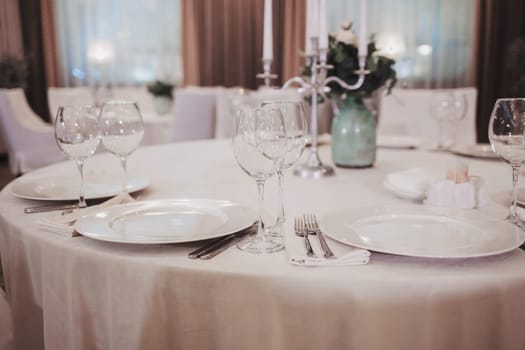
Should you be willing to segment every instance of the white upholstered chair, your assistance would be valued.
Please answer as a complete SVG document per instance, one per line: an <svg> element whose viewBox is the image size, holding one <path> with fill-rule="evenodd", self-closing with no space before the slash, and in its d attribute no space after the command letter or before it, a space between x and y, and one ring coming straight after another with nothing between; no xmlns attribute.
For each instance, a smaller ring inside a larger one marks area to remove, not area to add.
<svg viewBox="0 0 525 350"><path fill-rule="evenodd" d="M84 87L48 87L48 103L51 117L53 121L56 116L59 107L67 105L91 105L94 101L93 92L91 88L82 86Z"/></svg>
<svg viewBox="0 0 525 350"><path fill-rule="evenodd" d="M43 121L40 117L33 112L27 101L23 89L0 89L0 128L3 134L3 139L7 147L10 169L13 174L21 174L37 168L57 162L65 159L65 155L61 152L56 144L54 137L54 129L52 125Z"/></svg>
<svg viewBox="0 0 525 350"><path fill-rule="evenodd" d="M390 95L383 96L381 100L380 114L380 118L378 126L378 136L397 134L402 134L414 136L426 141L437 142L438 136L438 123L432 118L429 107L432 97L437 94L441 93L445 90L431 89L399 89L395 88ZM459 145L476 144L476 113L477 89L472 87L452 89L456 94L464 94L467 101L467 109L465 117L458 124L454 126L457 130L455 143Z"/></svg>
<svg viewBox="0 0 525 350"><path fill-rule="evenodd" d="M180 88L176 89L174 99L174 120L172 141L178 142L183 141L214 138L215 134L215 115L217 95L221 88L203 88L190 87L186 88Z"/></svg>

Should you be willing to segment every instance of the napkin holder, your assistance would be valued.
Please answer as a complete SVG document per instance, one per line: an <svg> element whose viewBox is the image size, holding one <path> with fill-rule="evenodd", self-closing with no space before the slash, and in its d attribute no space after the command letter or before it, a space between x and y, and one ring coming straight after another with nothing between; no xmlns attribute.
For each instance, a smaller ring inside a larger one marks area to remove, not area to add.
<svg viewBox="0 0 525 350"><path fill-rule="evenodd" d="M427 197L423 204L450 207L461 209L475 209L486 205L484 182L482 177L478 176L468 176L468 166L464 163L458 162L451 166L447 170L447 179L436 181L430 184L427 193Z"/></svg>

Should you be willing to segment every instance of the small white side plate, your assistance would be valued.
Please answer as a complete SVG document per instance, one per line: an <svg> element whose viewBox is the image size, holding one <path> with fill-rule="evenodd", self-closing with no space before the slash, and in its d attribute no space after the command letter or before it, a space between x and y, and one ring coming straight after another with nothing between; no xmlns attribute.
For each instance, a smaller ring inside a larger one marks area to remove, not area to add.
<svg viewBox="0 0 525 350"><path fill-rule="evenodd" d="M410 135L378 135L377 142L378 147L388 148L409 149L413 149L417 148L421 145L422 141L418 138Z"/></svg>
<svg viewBox="0 0 525 350"><path fill-rule="evenodd" d="M452 148L451 151L452 153L463 156L479 158L490 159L498 159L497 154L494 152L489 144L476 144L472 145L459 145Z"/></svg>
<svg viewBox="0 0 525 350"><path fill-rule="evenodd" d="M408 190L401 189L397 187L392 184L387 180L386 179L383 183L384 187L391 192L400 198L405 199L416 201L420 201L426 198L426 192L406 191Z"/></svg>

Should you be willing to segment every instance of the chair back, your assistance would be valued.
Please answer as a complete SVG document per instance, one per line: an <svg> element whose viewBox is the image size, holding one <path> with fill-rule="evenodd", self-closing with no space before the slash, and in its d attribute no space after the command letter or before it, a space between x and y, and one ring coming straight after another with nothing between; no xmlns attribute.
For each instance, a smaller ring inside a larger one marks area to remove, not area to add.
<svg viewBox="0 0 525 350"><path fill-rule="evenodd" d="M48 87L48 102L50 111L50 115L53 123L57 113L59 106L74 105L90 105L94 103L94 99L93 92L89 87L66 87L68 88L60 87Z"/></svg>
<svg viewBox="0 0 525 350"><path fill-rule="evenodd" d="M179 88L175 90L174 107L174 114L173 139L174 142L204 139L210 139L215 137L215 114L217 94L217 89L202 88L202 90L197 88Z"/></svg>
<svg viewBox="0 0 525 350"><path fill-rule="evenodd" d="M16 175L65 159L65 155L59 150L54 137L54 127L50 124L45 122L36 114L32 110L27 101L23 90L19 88L17 89L0 89L0 129L7 147L10 167L12 173Z"/></svg>

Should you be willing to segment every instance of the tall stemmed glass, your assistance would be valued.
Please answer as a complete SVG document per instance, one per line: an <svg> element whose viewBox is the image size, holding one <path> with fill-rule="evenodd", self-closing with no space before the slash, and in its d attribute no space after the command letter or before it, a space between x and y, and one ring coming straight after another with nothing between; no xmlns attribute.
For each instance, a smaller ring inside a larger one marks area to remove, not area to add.
<svg viewBox="0 0 525 350"><path fill-rule="evenodd" d="M103 104L101 109L99 122L102 142L106 149L119 157L123 170L123 177L122 192L127 194L127 159L138 147L142 140L144 132L144 127L141 113L136 103L128 101L110 101Z"/></svg>
<svg viewBox="0 0 525 350"><path fill-rule="evenodd" d="M284 248L283 242L266 234L262 224L262 217L265 181L277 172L280 166L282 157L286 149L285 132L282 111L277 108L246 108L240 110L237 117L235 132L232 140L234 153L238 163L243 170L256 181L258 192L258 205L259 211L258 230L256 236L246 241L242 241L237 245L239 249L253 253L263 254L278 251Z"/></svg>
<svg viewBox="0 0 525 350"><path fill-rule="evenodd" d="M465 118L468 106L466 95L462 93L452 93L453 99L451 108L451 112L448 118L449 121L454 124L452 130L452 143L456 143L457 131L458 130L457 125L461 120Z"/></svg>
<svg viewBox="0 0 525 350"><path fill-rule="evenodd" d="M262 107L273 108L279 108L283 114L283 118L286 135L286 151L283 156L279 169L277 171L279 192L279 213L275 224L270 230L276 234L282 234L282 228L285 221L284 196L284 172L299 160L304 150L306 143L306 139L308 134L307 125L302 104L297 101L271 101L262 103Z"/></svg>
<svg viewBox="0 0 525 350"><path fill-rule="evenodd" d="M525 98L506 98L497 100L492 111L489 123L489 138L492 148L498 156L500 158L511 165L512 169L513 191L512 203L507 220L521 227L525 227L524 223L519 218L516 211L517 191L517 185L521 166L525 161L525 147L524 143L525 121Z"/></svg>
<svg viewBox="0 0 525 350"><path fill-rule="evenodd" d="M448 92L443 92L432 96L429 107L431 114L434 119L438 124L438 140L436 150L439 151L443 151L447 149L444 140L444 134L445 124L452 114L454 106L454 97L452 93Z"/></svg>
<svg viewBox="0 0 525 350"><path fill-rule="evenodd" d="M444 133L445 129L445 124L449 123L456 123L460 121L465 117L467 109L467 100L465 94L460 93L456 93L452 91L444 91L432 96L430 103L430 111L432 116L438 123L438 142L436 150L445 151L451 146L445 144ZM455 143L456 128L453 128L452 143Z"/></svg>
<svg viewBox="0 0 525 350"><path fill-rule="evenodd" d="M55 138L59 147L68 157L76 162L80 175L80 190L78 207L83 208L87 206L85 199L84 188L83 166L86 159L94 154L99 143L99 139L98 118L94 106L63 106L58 108L57 116L55 120Z"/></svg>

